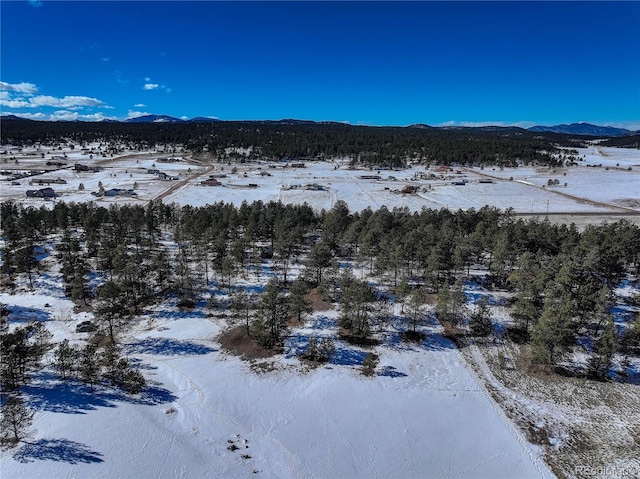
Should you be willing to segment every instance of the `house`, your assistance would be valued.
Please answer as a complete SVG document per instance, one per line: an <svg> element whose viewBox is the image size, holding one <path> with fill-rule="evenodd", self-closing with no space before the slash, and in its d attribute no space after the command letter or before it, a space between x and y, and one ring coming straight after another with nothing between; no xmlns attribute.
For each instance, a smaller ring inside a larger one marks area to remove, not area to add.
<svg viewBox="0 0 640 479"><path fill-rule="evenodd" d="M63 179L58 177L59 178L53 179L43 178L39 178L31 180L32 184L42 185L46 184L48 185L53 183L54 184L67 184L66 180Z"/></svg>
<svg viewBox="0 0 640 479"><path fill-rule="evenodd" d="M399 192L402 194L413 194L417 193L418 189L418 186L412 185L407 185Z"/></svg>
<svg viewBox="0 0 640 479"><path fill-rule="evenodd" d="M206 186L220 186L221 184L217 179L213 178L209 178L201 182L201 185Z"/></svg>
<svg viewBox="0 0 640 479"><path fill-rule="evenodd" d="M159 172L158 175L158 177L162 180L166 181L177 180L180 178L176 176L171 176L163 172Z"/></svg>
<svg viewBox="0 0 640 479"><path fill-rule="evenodd" d="M54 198L58 195L56 195L54 190L53 189L48 187L49 188L44 188L37 190L27 190L26 192L26 196L28 197L47 198Z"/></svg>
<svg viewBox="0 0 640 479"><path fill-rule="evenodd" d="M113 188L105 191L103 196L111 197L122 196L134 196L138 195L131 189L127 189Z"/></svg>
<svg viewBox="0 0 640 479"><path fill-rule="evenodd" d="M322 185L315 183L311 183L313 184L308 184L304 186L305 191L306 190L315 191L325 191L328 189Z"/></svg>

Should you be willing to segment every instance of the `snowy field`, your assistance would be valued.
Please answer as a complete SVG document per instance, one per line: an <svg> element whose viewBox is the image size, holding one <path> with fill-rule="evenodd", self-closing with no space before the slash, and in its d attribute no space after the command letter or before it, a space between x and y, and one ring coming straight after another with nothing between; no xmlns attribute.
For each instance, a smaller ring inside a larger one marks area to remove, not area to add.
<svg viewBox="0 0 640 479"><path fill-rule="evenodd" d="M293 330L284 356L274 358L265 372L254 372L246 361L223 353L215 339L223 325L198 313L184 314L168 306L149 313L123 342L127 353L145 375L151 387L141 396L128 396L116 390L103 388L93 395L85 384L53 382L53 371L42 371L25 390L25 397L37 411L30 437L14 451L2 453L2 476L14 478L89 477L132 478L185 477L373 478L377 477L526 478L553 477L541 459L541 450L525 441L466 366L458 350L438 334L439 327L432 324L423 330L429 335L421 345L403 345L396 334L389 334L376 351L381 357L377 375L368 379L358 370L366 351L338 340L332 362L312 370L294 357L310 333L320 336L335 328L335 311L316 313L304 329ZM79 343L87 334L73 332L74 325L86 316L73 314L72 303L61 298L53 285L42 285L42 294L0 294L0 301L10 305L13 320L33 314L44 320L56 339L68 338Z"/></svg>
<svg viewBox="0 0 640 479"><path fill-rule="evenodd" d="M100 387L94 395L85 384L58 381L50 368L40 372L24 390L28 404L37 411L29 435L15 450L0 452L0 472L3 478L165 478L169 477L278 478L541 478L554 477L542 460L543 450L527 442L521 432L504 414L463 355L476 350L460 351L440 335L440 326L432 323L422 328L428 337L420 344L402 344L396 331L383 334L381 344L374 348L381 360L374 377L364 377L359 369L367 350L336 339L336 351L330 363L314 369L296 359L311 335L335 335L336 311L315 312L303 328L292 328L284 355L250 363L224 352L216 338L228 326L225 319L205 316L205 308L187 314L168 304L149 309L122 341L125 354L142 372L151 386L141 395L129 396L116 389ZM186 152L128 151L111 158L67 149L68 166L15 181L0 181L0 197L35 206L52 205L56 201L93 201L101 205L124 202L142 204L154 199L198 206L219 201L236 203L259 200L309 204L317 208L330 208L341 199L353 210L387 207L468 209L488 205L523 213L591 214L598 219L628 214L640 216L640 159L638 150L593 147L579 151L584 160L574 167L553 170L537 168L427 169L416 166L402 171L349 170L347 160L306 164L302 169L265 162L233 165L197 163ZM68 337L74 343L83 345L87 333L75 333L75 325L92 317L91 313L78 313L64 296L59 272L41 274L33 291L0 292L0 301L11 309L10 324L24 324L27 317L44 321L57 342ZM13 172L41 170L52 152L10 151L4 156L18 158L18 163L7 161L1 170ZM53 201L25 197L25 190L46 187L27 184L39 178L62 179L67 183L50 185L60 196ZM136 196L94 197L101 183L103 188L135 189ZM104 168L97 172L74 172L74 162ZM210 175L216 175L222 186L201 186ZM178 179L162 180L153 168ZM180 160L170 163L158 161L171 156ZM555 178L560 185L547 186Z"/></svg>
<svg viewBox="0 0 640 479"><path fill-rule="evenodd" d="M460 168L446 169L433 166L429 169L416 166L401 171L349 169L347 159L328 162L306 162L305 168L284 167L283 163L256 162L230 165L215 162L209 165L193 162L187 153L173 155L154 151L140 152L126 151L113 158L89 158L88 154L68 150L68 166L17 181L15 185L8 181L0 181L1 199L17 199L27 204L42 205L43 199L25 197L25 190L41 188L27 183L40 178L63 179L67 183L50 185L59 196L54 201L95 201L98 205L125 202L143 204L153 199L197 206L222 201L239 205L244 201L281 201L285 203L308 203L318 209L329 209L339 200L345 201L352 210L405 207L415 212L423 208L477 209L487 205L504 209L511 208L519 214L547 214L631 215L637 219L640 214L640 154L639 150L593 147L578 150L581 161L573 167L551 169L530 167L470 169ZM3 166L4 171L14 172L42 168L46 161L25 150L19 153L9 150L5 156L13 155L20 160L18 164L9 162ZM136 196L96 197L90 194L99 190L100 182L106 191L112 188L135 189ZM72 168L75 162L103 167L100 172L77 172ZM216 176L221 186L202 186L201 182L211 175ZM175 179L164 180L149 171L156 169ZM159 158L175 157L181 161L173 163L160 163ZM548 186L549 180L557 180L557 186ZM85 190L78 191L81 182Z"/></svg>

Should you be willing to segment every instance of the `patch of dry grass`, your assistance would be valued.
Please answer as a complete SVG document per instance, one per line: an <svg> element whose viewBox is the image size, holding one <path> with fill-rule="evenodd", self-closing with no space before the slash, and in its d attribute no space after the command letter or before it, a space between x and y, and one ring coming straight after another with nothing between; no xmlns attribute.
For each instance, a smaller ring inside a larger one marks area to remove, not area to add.
<svg viewBox="0 0 640 479"><path fill-rule="evenodd" d="M460 350L471 366L485 383L491 395L507 414L521 429L529 441L544 448L546 461L558 477L577 478L588 478L593 471L625 467L632 471L640 471L640 386L615 382L599 382L580 378L560 376L550 372L529 367L530 350L526 347L506 342L501 345L479 345L480 357L468 349ZM500 360L500 354L507 360Z"/></svg>

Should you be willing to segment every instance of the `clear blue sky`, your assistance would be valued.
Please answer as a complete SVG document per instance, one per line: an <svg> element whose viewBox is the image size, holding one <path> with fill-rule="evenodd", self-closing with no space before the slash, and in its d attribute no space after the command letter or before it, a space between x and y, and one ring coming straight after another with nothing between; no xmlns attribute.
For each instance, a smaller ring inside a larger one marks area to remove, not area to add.
<svg viewBox="0 0 640 479"><path fill-rule="evenodd" d="M145 113L166 114L178 117L213 116L224 120L289 118L342 121L367 125L450 124L552 124L582 121L640 128L640 2L631 2L297 2L69 2L63 1L1 1L1 111L38 118L67 119L125 118Z"/></svg>

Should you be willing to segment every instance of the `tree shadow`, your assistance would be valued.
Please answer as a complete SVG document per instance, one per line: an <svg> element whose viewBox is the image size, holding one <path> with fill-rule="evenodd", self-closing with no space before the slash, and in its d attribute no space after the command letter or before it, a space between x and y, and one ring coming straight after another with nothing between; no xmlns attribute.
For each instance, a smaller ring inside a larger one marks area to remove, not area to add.
<svg viewBox="0 0 640 479"><path fill-rule="evenodd" d="M612 379L620 381L626 383L640 386L640 365L636 364L632 364L623 369L619 371L609 371L608 376Z"/></svg>
<svg viewBox="0 0 640 479"><path fill-rule="evenodd" d="M347 366L361 366L367 353L367 352L361 350L342 347L337 344L335 350L329 361L331 364Z"/></svg>
<svg viewBox="0 0 640 479"><path fill-rule="evenodd" d="M65 294L63 285L62 276L60 273L54 273L41 272L34 278L34 287L43 294L46 294L58 299L68 299Z"/></svg>
<svg viewBox="0 0 640 479"><path fill-rule="evenodd" d="M418 332L422 334L424 339L417 341L410 341L402 339L402 335L409 331L402 325L399 330L391 331L387 331L381 334L382 342L386 345L400 351L415 351L416 348L431 351L437 351L455 349L456 347L454 343L440 334L432 331L428 328L421 328Z"/></svg>
<svg viewBox="0 0 640 479"><path fill-rule="evenodd" d="M422 342L421 347L424 349L432 351L447 350L456 349L456 346L453 341L439 334L428 334L425 340Z"/></svg>
<svg viewBox="0 0 640 479"><path fill-rule="evenodd" d="M173 402L178 398L170 391L162 387L160 383L148 382L147 386L140 394L130 395L121 390L102 384L96 385L93 392L88 385L75 380L61 380L51 373L42 373L39 380L23 388L28 406L36 410L42 410L52 412L70 414L85 414L89 411L95 410L101 407L108 408L116 408L118 403L127 403L145 405L155 405Z"/></svg>
<svg viewBox="0 0 640 479"><path fill-rule="evenodd" d="M99 463L104 462L101 453L92 450L83 444L66 439L41 439L35 442L24 444L13 456L16 461L23 463L33 462L37 460L47 461L64 462L71 464L88 463Z"/></svg>
<svg viewBox="0 0 640 479"><path fill-rule="evenodd" d="M12 322L21 322L28 323L34 321L46 322L51 320L51 313L43 310L15 305L8 305L7 309L9 312L9 320Z"/></svg>
<svg viewBox="0 0 640 479"><path fill-rule="evenodd" d="M91 393L89 386L70 380L55 380L57 381L29 385L23 388L29 407L37 410L41 410L58 413L75 414L85 414L89 411L95 410L101 407L113 408L117 406L112 401L113 398L108 395L99 394L97 390Z"/></svg>
<svg viewBox="0 0 640 479"><path fill-rule="evenodd" d="M397 378L400 377L407 377L407 374L401 372L396 370L397 369L391 366L387 366L377 373L378 376Z"/></svg>
<svg viewBox="0 0 640 479"><path fill-rule="evenodd" d="M169 320L176 320L192 318L205 318L205 311L206 301L199 301L194 304L192 308L180 308L179 304L181 300L175 294L171 294L168 301L166 303L169 309L145 309L145 313L156 319Z"/></svg>
<svg viewBox="0 0 640 479"><path fill-rule="evenodd" d="M321 330L332 329L336 327L337 322L336 318L323 315L321 316L314 316L311 321L313 323L309 326L313 329L317 330Z"/></svg>
<svg viewBox="0 0 640 479"><path fill-rule="evenodd" d="M211 353L217 351L208 346L187 341L181 341L168 338L147 338L136 342L127 344L124 348L128 354L147 354L169 356L177 356L200 355Z"/></svg>
<svg viewBox="0 0 640 479"><path fill-rule="evenodd" d="M285 340L285 357L289 358L296 357L300 355L307 349L309 342L309 336L304 334L294 334L288 336Z"/></svg>

